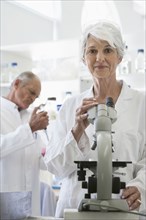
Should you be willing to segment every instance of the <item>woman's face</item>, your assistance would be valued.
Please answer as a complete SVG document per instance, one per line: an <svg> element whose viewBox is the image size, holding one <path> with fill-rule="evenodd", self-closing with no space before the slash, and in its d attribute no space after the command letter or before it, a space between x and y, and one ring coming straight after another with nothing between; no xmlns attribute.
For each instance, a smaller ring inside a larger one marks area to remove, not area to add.
<svg viewBox="0 0 146 220"><path fill-rule="evenodd" d="M116 49L110 46L108 42L103 40L97 39L91 35L90 35L87 41L87 42L84 55L84 61L87 66L93 77L98 78L107 78L113 75L115 75L117 66L121 61L121 59L119 55L118 54Z"/></svg>

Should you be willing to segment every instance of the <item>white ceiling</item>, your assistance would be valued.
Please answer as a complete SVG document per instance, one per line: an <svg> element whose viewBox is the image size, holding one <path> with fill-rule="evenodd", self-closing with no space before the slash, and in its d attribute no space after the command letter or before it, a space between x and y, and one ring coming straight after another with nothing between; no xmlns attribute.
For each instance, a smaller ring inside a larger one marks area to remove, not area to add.
<svg viewBox="0 0 146 220"><path fill-rule="evenodd" d="M50 19L60 20L61 18L61 0L54 0L56 1L50 0L49 1L43 0L20 0L8 0L9 3L15 4L21 7L25 8L25 9L44 17Z"/></svg>

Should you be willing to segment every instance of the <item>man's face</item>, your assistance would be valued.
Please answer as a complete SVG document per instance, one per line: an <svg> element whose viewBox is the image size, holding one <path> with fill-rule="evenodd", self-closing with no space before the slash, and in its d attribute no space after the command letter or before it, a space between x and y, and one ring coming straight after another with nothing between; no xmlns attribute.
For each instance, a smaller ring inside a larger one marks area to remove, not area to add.
<svg viewBox="0 0 146 220"><path fill-rule="evenodd" d="M31 80L29 83L26 84L23 84L19 79L19 81L15 86L14 101L20 109L26 109L28 108L30 104L32 104L35 100L40 94L41 89L41 85L39 81L36 79Z"/></svg>

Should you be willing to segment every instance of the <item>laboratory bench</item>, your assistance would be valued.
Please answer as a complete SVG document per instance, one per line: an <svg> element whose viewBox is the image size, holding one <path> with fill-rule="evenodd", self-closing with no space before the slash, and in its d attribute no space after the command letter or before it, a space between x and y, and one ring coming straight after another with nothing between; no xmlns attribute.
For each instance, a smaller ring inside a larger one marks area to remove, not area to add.
<svg viewBox="0 0 146 220"><path fill-rule="evenodd" d="M39 217L31 217L25 218L22 220L64 220L64 218L61 218L49 217L37 216Z"/></svg>
<svg viewBox="0 0 146 220"><path fill-rule="evenodd" d="M136 212L137 214L133 214L128 212L104 212L86 211L78 212L78 210L76 209L65 209L64 212L64 218L47 217L40 216L24 218L23 220L59 220L108 220L106 219L111 220L146 220L146 210L140 211L140 212L138 215L138 212ZM143 216L141 215L139 215L140 213L143 214Z"/></svg>

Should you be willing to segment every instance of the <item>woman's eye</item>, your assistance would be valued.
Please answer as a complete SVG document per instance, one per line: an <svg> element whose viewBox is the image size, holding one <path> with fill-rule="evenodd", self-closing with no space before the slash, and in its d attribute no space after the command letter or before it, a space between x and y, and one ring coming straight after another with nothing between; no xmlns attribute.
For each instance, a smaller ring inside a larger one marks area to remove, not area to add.
<svg viewBox="0 0 146 220"><path fill-rule="evenodd" d="M93 48L90 52L93 54L97 53L96 52L95 48L94 50Z"/></svg>
<svg viewBox="0 0 146 220"><path fill-rule="evenodd" d="M91 49L87 51L87 54L96 54L98 52L94 49Z"/></svg>
<svg viewBox="0 0 146 220"><path fill-rule="evenodd" d="M105 53L111 53L113 50L111 48L107 48L103 51L105 51Z"/></svg>

